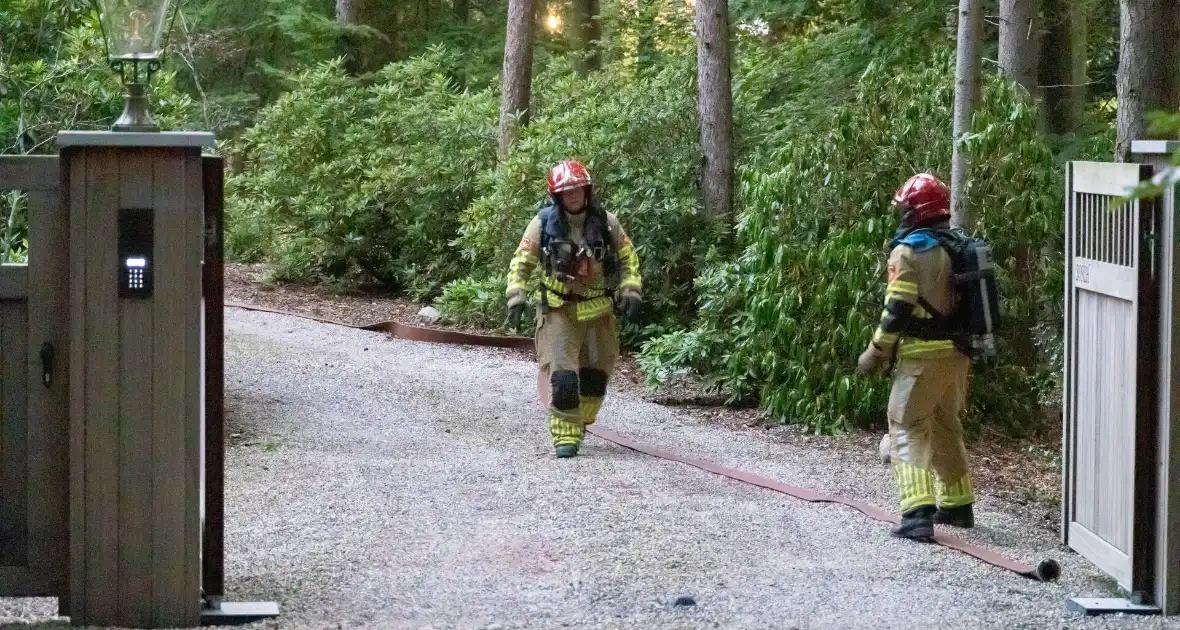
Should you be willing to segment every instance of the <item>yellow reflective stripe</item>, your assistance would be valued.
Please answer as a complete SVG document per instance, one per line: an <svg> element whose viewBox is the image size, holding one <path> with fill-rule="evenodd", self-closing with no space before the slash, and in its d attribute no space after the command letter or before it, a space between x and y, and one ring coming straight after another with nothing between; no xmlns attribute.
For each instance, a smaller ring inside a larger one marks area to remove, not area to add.
<svg viewBox="0 0 1180 630"><path fill-rule="evenodd" d="M511 262L512 265L522 265L520 264L534 265L538 263L539 259L526 250L518 250L515 253Z"/></svg>
<svg viewBox="0 0 1180 630"><path fill-rule="evenodd" d="M547 275L544 279L544 284L553 291L568 295L572 293L570 289L563 283ZM586 298L596 298L605 295L606 291L602 289L588 289L579 296Z"/></svg>
<svg viewBox="0 0 1180 630"><path fill-rule="evenodd" d="M598 317L610 311L612 303L609 297L601 297L577 303L577 321L584 321Z"/></svg>
<svg viewBox="0 0 1180 630"><path fill-rule="evenodd" d="M545 285L555 291L565 294L569 292L564 283L557 280L550 276L545 276L544 281Z"/></svg>
<svg viewBox="0 0 1180 630"><path fill-rule="evenodd" d="M912 304L916 305L919 295L901 291L886 290L885 303L887 305L894 301Z"/></svg>
<svg viewBox="0 0 1180 630"><path fill-rule="evenodd" d="M544 280L546 286L555 291L565 294L571 294L572 292L565 284L547 275ZM605 295L605 290L601 289L588 288L582 295L583 297L592 298Z"/></svg>
<svg viewBox="0 0 1180 630"><path fill-rule="evenodd" d="M938 349L955 347L953 341L944 339L942 340L928 340L918 339L911 337L907 337L902 340L902 345L906 347L918 349L927 349L934 348Z"/></svg>
<svg viewBox="0 0 1180 630"><path fill-rule="evenodd" d="M511 261L509 269L508 290L510 291L524 287L532 270L537 265L537 259L526 250L518 250Z"/></svg>
<svg viewBox="0 0 1180 630"><path fill-rule="evenodd" d="M579 411L586 425L592 424L596 421L597 415L603 403L603 399L599 398L582 397L580 400Z"/></svg>
<svg viewBox="0 0 1180 630"><path fill-rule="evenodd" d="M903 512L922 505L931 505L935 503L933 476L930 472L904 462L897 462L894 467L894 474L900 498L901 508Z"/></svg>
<svg viewBox="0 0 1180 630"><path fill-rule="evenodd" d="M550 307L555 308L561 307L564 303L563 299L551 293L549 293L546 299ZM542 295L542 290L538 290L533 293L534 302L541 303Z"/></svg>
<svg viewBox="0 0 1180 630"><path fill-rule="evenodd" d="M893 292L917 295L918 293L918 286L916 283L905 281L896 280L887 286L887 292Z"/></svg>
<svg viewBox="0 0 1180 630"><path fill-rule="evenodd" d="M913 357L947 353L955 349L953 343L948 342L941 345L930 345L916 346L902 342L899 347L899 356L904 357Z"/></svg>
<svg viewBox="0 0 1180 630"><path fill-rule="evenodd" d="M969 474L954 483L948 485L943 488L940 494L941 498L940 504L946 507L956 507L970 504L974 502L973 484Z"/></svg>
<svg viewBox="0 0 1180 630"><path fill-rule="evenodd" d="M921 358L945 355L949 355L956 350L952 341L930 341L914 342L907 339L903 339L900 344L898 350L898 358Z"/></svg>
<svg viewBox="0 0 1180 630"><path fill-rule="evenodd" d="M637 288L642 288L642 281L639 269L639 265L638 256L631 245L627 244L619 251L619 257L623 259L623 272L620 286L629 286Z"/></svg>
<svg viewBox="0 0 1180 630"><path fill-rule="evenodd" d="M555 414L550 414L550 429L553 439L553 443L557 446L569 444L580 444L584 434L584 429L581 425L566 421Z"/></svg>
<svg viewBox="0 0 1180 630"><path fill-rule="evenodd" d="M887 333L878 327L875 332L873 338L874 342L881 346L891 346L897 343L900 335L896 333Z"/></svg>
<svg viewBox="0 0 1180 630"><path fill-rule="evenodd" d="M577 318L581 321L592 319L605 313L610 310L613 301L608 297L599 295L594 297L586 296L585 300L575 302ZM545 298L551 308L560 308L565 305L567 301L551 292ZM541 303L542 292L538 290L533 293L533 298L537 303Z"/></svg>

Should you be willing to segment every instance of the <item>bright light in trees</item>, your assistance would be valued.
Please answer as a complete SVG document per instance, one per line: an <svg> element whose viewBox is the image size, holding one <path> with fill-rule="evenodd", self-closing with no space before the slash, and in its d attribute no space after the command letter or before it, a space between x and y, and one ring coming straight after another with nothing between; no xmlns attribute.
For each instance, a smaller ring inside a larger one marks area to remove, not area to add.
<svg viewBox="0 0 1180 630"><path fill-rule="evenodd" d="M562 27L562 21L560 16L553 7L550 7L546 22L546 28L552 33L557 33L561 31Z"/></svg>

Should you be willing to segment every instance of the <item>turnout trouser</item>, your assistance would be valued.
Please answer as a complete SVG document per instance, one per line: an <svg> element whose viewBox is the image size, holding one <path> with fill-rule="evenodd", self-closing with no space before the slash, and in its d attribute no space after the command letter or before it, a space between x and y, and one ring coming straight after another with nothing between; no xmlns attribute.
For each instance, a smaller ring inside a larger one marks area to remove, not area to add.
<svg viewBox="0 0 1180 630"><path fill-rule="evenodd" d="M903 513L918 507L937 504L946 507L964 506L975 502L960 417L966 405L970 360L957 351L953 356L933 359L901 358L896 366L888 409L889 428L891 436L891 459Z"/></svg>
<svg viewBox="0 0 1180 630"><path fill-rule="evenodd" d="M542 396L548 406L549 426L555 446L581 443L585 432L585 426L594 422L605 397L607 385L619 354L616 319L612 311L586 321L577 321L574 306L568 305L547 311L539 318L536 336L536 347Z"/></svg>

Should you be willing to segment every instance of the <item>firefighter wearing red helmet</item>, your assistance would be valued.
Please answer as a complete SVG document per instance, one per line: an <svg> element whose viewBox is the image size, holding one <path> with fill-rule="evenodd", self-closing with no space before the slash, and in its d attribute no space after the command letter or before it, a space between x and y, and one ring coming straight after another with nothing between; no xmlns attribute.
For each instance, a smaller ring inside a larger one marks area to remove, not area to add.
<svg viewBox="0 0 1180 630"><path fill-rule="evenodd" d="M527 284L534 269L540 266L543 276L533 297L540 306L537 319L536 341L539 392L548 406L549 426L557 458L575 457L583 440L586 425L594 423L605 396L607 385L619 353L614 305L627 317L635 317L642 299L642 284L636 251L616 216L604 210L594 196L590 174L581 162L566 160L553 167L548 176L548 199L528 225L510 264L507 293L510 325L517 327L525 306Z"/></svg>
<svg viewBox="0 0 1180 630"><path fill-rule="evenodd" d="M902 517L891 533L899 537L923 540L933 537L935 523L971 528L974 523L973 508L974 496L960 418L967 400L970 359L957 345L940 318L954 309L956 297L951 259L937 237L949 229L950 197L948 186L933 175L922 173L912 177L896 191L892 201L901 216L888 261L888 280L883 314L868 347L858 359L858 373L879 372L896 359L888 410L890 457L900 498Z"/></svg>

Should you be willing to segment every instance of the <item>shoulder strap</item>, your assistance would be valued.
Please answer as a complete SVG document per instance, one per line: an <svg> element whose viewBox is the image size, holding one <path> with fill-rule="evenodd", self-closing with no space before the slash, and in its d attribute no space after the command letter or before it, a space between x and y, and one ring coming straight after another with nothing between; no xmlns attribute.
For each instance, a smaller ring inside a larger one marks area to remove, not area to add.
<svg viewBox="0 0 1180 630"><path fill-rule="evenodd" d="M940 312L936 309L924 298L919 295L918 298L918 304L930 314L935 322L940 323L947 322L948 319L946 315Z"/></svg>
<svg viewBox="0 0 1180 630"><path fill-rule="evenodd" d="M552 204L546 204L537 212L540 219L540 237L542 249L546 248L550 237L554 230L554 224L557 218L556 213L557 207Z"/></svg>
<svg viewBox="0 0 1180 630"><path fill-rule="evenodd" d="M948 255L951 265L951 280L954 284L959 265L958 258L961 236L949 230L941 229L926 229L925 232L929 234ZM918 300L919 305L929 313L935 321L941 324L949 324L950 316L937 310L926 300L919 295ZM951 291L955 290L954 285Z"/></svg>
<svg viewBox="0 0 1180 630"><path fill-rule="evenodd" d="M616 228L619 224L616 216L615 221L612 225L609 213L608 215L604 209L603 216L607 231L609 235L611 246L616 253L619 249L619 244L617 240Z"/></svg>
<svg viewBox="0 0 1180 630"><path fill-rule="evenodd" d="M940 229L938 230L930 230L931 235L938 241L939 245L948 250L948 254L952 254L952 259L956 255L960 253L966 243L971 240L966 234L952 230Z"/></svg>
<svg viewBox="0 0 1180 630"><path fill-rule="evenodd" d="M603 235L605 244L610 248L617 250L617 245L609 216L604 209L598 206L593 206L590 210L591 214L587 218L597 223L599 228L599 234Z"/></svg>

